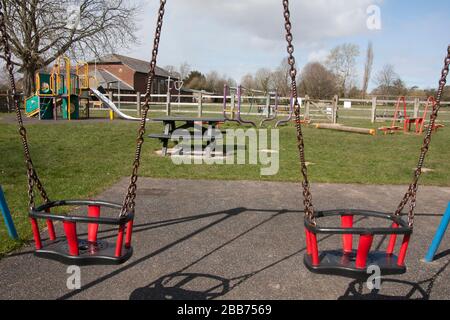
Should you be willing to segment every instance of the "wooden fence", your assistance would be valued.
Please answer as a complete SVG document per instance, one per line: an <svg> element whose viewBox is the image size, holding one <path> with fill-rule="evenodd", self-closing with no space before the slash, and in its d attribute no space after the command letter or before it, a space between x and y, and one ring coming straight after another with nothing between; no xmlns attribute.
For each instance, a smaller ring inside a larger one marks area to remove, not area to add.
<svg viewBox="0 0 450 320"><path fill-rule="evenodd" d="M329 100L317 100L306 96L300 98L301 102L302 114L308 119L315 121L337 123L341 119L368 120L372 122L392 120L397 100L387 100L375 97L364 99L342 99L337 96ZM162 94L151 96L151 112L162 113L167 115L182 114L191 114L200 117L207 115L218 115L222 114L224 99L223 95L212 95L199 92L192 95ZM267 107L275 105L275 96L242 96L242 115L247 116L268 117L273 110ZM145 95L139 94L114 94L110 91L108 96L122 111L134 113L140 117ZM407 99L407 113L411 116L416 117L422 114L427 100L415 97ZM0 96L0 112L12 112L12 96L4 91ZM440 112L440 122L450 123L450 102L441 102L442 108ZM278 97L280 114L285 114L289 111L290 97ZM226 97L229 109L237 111L237 100L235 95L230 95ZM94 101L90 107L101 107L100 103Z"/></svg>
<svg viewBox="0 0 450 320"><path fill-rule="evenodd" d="M329 100L312 99L306 96L300 98L302 111L307 119L337 123L339 119L348 119L369 120L373 123L380 121L392 121L397 100L386 100L375 97L364 99L341 99L337 96ZM199 93L194 95L174 95L168 94L152 95L151 111L171 115L175 113L195 114L200 117L207 114L221 114L223 109L223 95L208 95ZM274 105L274 97L264 96L243 96L242 113L247 116L264 116L264 110L269 105ZM135 112L140 115L144 96L139 94L110 94L110 98L121 110ZM416 117L423 113L427 100L418 98L406 100L407 106L407 113L411 116ZM450 102L441 102L442 109L439 114L443 115L441 122L450 123ZM290 97L279 97L279 108L284 114L289 108ZM236 96L228 95L227 100L231 110L236 110Z"/></svg>

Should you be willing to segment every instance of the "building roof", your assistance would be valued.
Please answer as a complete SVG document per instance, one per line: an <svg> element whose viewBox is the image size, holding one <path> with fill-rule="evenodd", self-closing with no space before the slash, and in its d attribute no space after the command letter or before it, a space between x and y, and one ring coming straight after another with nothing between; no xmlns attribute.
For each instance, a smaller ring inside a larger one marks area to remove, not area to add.
<svg viewBox="0 0 450 320"><path fill-rule="evenodd" d="M102 85L105 89L109 87L110 89L117 90L119 89L119 82L120 84L120 89L123 90L127 90L134 91L134 88L125 82L106 70L98 69L97 71L96 78L98 82L98 85ZM93 76L95 72L91 70L90 75L92 75Z"/></svg>
<svg viewBox="0 0 450 320"><path fill-rule="evenodd" d="M116 64L121 63L127 66L133 70L140 73L148 73L150 68L150 62L145 61L138 59L117 54L110 54L100 58L96 61L90 61L89 64L95 64L93 63L102 64ZM169 72L157 66L155 71L157 76L166 77L170 76Z"/></svg>

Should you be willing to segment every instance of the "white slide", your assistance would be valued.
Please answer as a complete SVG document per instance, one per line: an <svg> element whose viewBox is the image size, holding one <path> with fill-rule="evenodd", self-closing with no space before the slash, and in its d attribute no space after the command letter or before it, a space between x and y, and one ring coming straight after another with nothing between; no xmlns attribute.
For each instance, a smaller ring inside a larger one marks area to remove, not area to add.
<svg viewBox="0 0 450 320"><path fill-rule="evenodd" d="M141 121L141 118L132 117L127 115L117 108L117 106L106 96L96 89L90 88L94 95L98 98L108 107L114 112L121 118L126 120L137 121ZM146 119L147 121L151 121L150 119Z"/></svg>

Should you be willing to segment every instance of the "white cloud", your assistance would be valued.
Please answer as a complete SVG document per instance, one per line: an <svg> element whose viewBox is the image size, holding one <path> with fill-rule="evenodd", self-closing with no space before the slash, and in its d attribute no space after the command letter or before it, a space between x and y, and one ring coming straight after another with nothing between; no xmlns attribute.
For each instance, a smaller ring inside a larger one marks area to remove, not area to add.
<svg viewBox="0 0 450 320"><path fill-rule="evenodd" d="M178 64L186 60L194 67L206 72L214 68L221 73L226 73L238 79L247 72L253 72L260 67L276 67L286 55L283 9L281 0L168 0L167 4L160 59L161 64ZM291 19L293 24L294 44L297 50L296 55L299 62L303 63L315 60L323 60L330 42L341 37L348 37L370 33L366 26L367 15L366 10L369 5L379 3L383 0L291 0ZM142 50L133 50L132 54L142 58L147 58L153 34L156 10L159 1L151 0L143 11L143 26L140 32L143 45Z"/></svg>
<svg viewBox="0 0 450 320"><path fill-rule="evenodd" d="M327 57L329 54L329 50L323 49L318 49L320 50L315 50L310 52L308 56L308 62L322 62L326 61Z"/></svg>
<svg viewBox="0 0 450 320"><path fill-rule="evenodd" d="M201 16L205 19L229 29L238 30L242 33L265 40L279 41L284 25L281 1L269 0L211 0L207 1L203 0L173 0L168 9L179 10L189 16ZM381 3L381 0L326 0L300 1L291 1L291 13L295 36L304 44L339 37L350 36L364 33L368 31L366 26L367 16L366 10L370 5Z"/></svg>

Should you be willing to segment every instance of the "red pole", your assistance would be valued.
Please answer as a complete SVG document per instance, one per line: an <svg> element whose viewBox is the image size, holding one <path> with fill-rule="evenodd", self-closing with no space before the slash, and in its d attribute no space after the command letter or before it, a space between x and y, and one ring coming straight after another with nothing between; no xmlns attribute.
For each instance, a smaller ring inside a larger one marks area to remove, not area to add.
<svg viewBox="0 0 450 320"><path fill-rule="evenodd" d="M46 224L47 222L47 227L49 235L49 239L53 241L56 240L56 235L53 222L51 219L47 219ZM44 210L48 213L50 213L50 209L48 209Z"/></svg>
<svg viewBox="0 0 450 320"><path fill-rule="evenodd" d="M88 241L91 242L97 242L97 238L99 225L96 223L89 223L88 226ZM99 206L88 206L88 216L92 218L99 218L100 216L100 212L101 210Z"/></svg>
<svg viewBox="0 0 450 320"><path fill-rule="evenodd" d="M395 249L395 246L397 238L397 234L391 234L388 246L386 252L388 255L392 255ZM400 226L396 223L393 223L392 228L398 229L397 228Z"/></svg>
<svg viewBox="0 0 450 320"><path fill-rule="evenodd" d="M357 252L356 260L355 264L356 268L362 269L366 268L368 255L372 245L373 239L373 235L361 235L360 237L359 244Z"/></svg>
<svg viewBox="0 0 450 320"><path fill-rule="evenodd" d="M30 218L32 228L35 244L36 251L42 249L42 243L39 230L39 227L36 219L32 218Z"/></svg>
<svg viewBox="0 0 450 320"><path fill-rule="evenodd" d="M312 261L313 266L318 266L320 263L318 251L317 235L312 232L310 232L310 238Z"/></svg>
<svg viewBox="0 0 450 320"><path fill-rule="evenodd" d="M78 256L79 254L78 241L76 227L76 223L72 222L64 221L63 223L64 229L68 243L69 250L69 254L72 256Z"/></svg>
<svg viewBox="0 0 450 320"><path fill-rule="evenodd" d="M306 246L307 248L307 254L310 255L312 254L311 243L310 236L310 232L306 227L305 229Z"/></svg>
<svg viewBox="0 0 450 320"><path fill-rule="evenodd" d="M400 266L404 266L405 264L405 260L408 247L410 239L410 235L405 235L401 246L398 259L398 263L396 263Z"/></svg>
<svg viewBox="0 0 450 320"><path fill-rule="evenodd" d="M115 255L116 257L120 257L122 253L123 240L124 236L124 225L120 225L118 235L116 244Z"/></svg>
<svg viewBox="0 0 450 320"><path fill-rule="evenodd" d="M352 247L353 243L353 235L351 234L344 234L342 238L343 240L343 247L344 253L351 253L353 249ZM351 228L353 227L353 223L354 217L353 215L343 215L341 218L341 224L342 228Z"/></svg>
<svg viewBox="0 0 450 320"><path fill-rule="evenodd" d="M126 235L126 239L125 246L127 249L131 247L132 234L133 230L133 220L132 220L128 222L127 226Z"/></svg>

